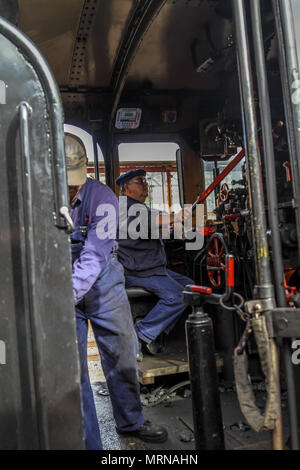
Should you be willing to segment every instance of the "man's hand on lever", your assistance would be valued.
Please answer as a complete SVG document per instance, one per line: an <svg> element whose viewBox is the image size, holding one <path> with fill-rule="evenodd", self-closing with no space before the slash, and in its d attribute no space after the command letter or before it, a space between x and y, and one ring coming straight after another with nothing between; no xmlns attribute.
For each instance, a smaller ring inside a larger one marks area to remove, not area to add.
<svg viewBox="0 0 300 470"><path fill-rule="evenodd" d="M182 230L185 228L191 231L192 225L192 220L191 222L192 214L193 210L191 206L190 206L180 210L176 213L172 212L171 214L163 213L159 213L156 218L156 223L159 227L163 229L169 226L172 232L174 232L182 234Z"/></svg>

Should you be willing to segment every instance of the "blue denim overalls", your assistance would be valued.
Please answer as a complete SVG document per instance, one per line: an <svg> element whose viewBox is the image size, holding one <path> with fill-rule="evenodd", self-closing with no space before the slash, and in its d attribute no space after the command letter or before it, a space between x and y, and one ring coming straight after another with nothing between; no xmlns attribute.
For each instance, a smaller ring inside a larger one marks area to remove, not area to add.
<svg viewBox="0 0 300 470"><path fill-rule="evenodd" d="M142 411L137 376L136 347L137 339L133 324L130 307L125 289L124 270L113 252L103 267L97 280L81 302L76 307L76 321L81 374L82 403L86 448L100 450L102 446L93 395L88 373L87 352L88 320L90 320L100 354L103 371L107 382L115 420L117 428L124 431L130 431L138 429L145 421ZM81 202L80 225L72 234L72 259L73 263L78 259L88 232L88 226L86 221L88 213L88 201L91 185L88 178L86 191Z"/></svg>

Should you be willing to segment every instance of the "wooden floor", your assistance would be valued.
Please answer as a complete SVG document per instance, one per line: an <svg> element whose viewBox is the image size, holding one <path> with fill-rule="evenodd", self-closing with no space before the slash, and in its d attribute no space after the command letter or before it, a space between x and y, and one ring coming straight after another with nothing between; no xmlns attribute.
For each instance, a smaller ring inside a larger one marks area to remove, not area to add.
<svg viewBox="0 0 300 470"><path fill-rule="evenodd" d="M179 346L179 348L172 347L167 349L167 354L161 353L156 356L152 356L144 355L143 361L138 363L138 378L141 385L155 384L155 378L159 377L185 373L189 371L187 355L184 344ZM99 353L91 327L90 326L88 334L88 364L91 383L101 382L105 382L105 379L101 365ZM222 366L222 359L216 356L217 369L220 370Z"/></svg>
<svg viewBox="0 0 300 470"><path fill-rule="evenodd" d="M138 376L139 382L143 385L154 384L156 377L188 372L189 369L186 355L182 353L165 356L154 357L145 355L143 361L138 363ZM88 351L88 363L90 379L91 383L101 382L105 382L105 378L102 370L100 358L96 343L92 336L92 331L91 334L89 332Z"/></svg>
<svg viewBox="0 0 300 470"><path fill-rule="evenodd" d="M142 385L155 384L155 378L163 376L185 373L189 371L189 367L188 362L186 351L182 351L177 353L159 354L155 357L149 356L144 356L143 361L138 363L138 375L139 381ZM219 371L222 366L222 361L217 355L216 357L217 368Z"/></svg>
<svg viewBox="0 0 300 470"><path fill-rule="evenodd" d="M144 385L151 384L155 383L155 377L176 374L181 373L188 372L189 369L186 354L182 353L168 355L167 356L161 355L157 357L148 356L144 356L143 361L138 363L138 374L139 382Z"/></svg>

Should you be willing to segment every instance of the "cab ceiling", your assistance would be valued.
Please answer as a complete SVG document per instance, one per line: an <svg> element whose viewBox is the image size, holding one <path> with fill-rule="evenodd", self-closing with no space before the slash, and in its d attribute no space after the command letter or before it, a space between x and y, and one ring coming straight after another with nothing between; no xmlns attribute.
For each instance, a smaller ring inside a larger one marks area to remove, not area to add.
<svg viewBox="0 0 300 470"><path fill-rule="evenodd" d="M156 90L176 90L180 89L213 90L219 87L219 75L223 68L226 57L211 71L198 74L195 68L211 56L212 44L218 49L224 48L233 26L229 20L215 14L215 8L220 3L216 0L157 0L150 16L146 17L147 5L155 2L154 0L19 0L18 27L27 34L38 47L48 62L60 87L67 89L99 88L113 91L114 86L131 90L147 87ZM194 54L197 62L192 61L192 44L194 44ZM212 39L208 40L207 31Z"/></svg>

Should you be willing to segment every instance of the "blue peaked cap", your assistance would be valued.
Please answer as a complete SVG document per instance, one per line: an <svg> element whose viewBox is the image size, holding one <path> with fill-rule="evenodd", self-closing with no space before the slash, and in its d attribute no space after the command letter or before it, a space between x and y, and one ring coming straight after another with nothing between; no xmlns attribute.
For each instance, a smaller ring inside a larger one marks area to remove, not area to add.
<svg viewBox="0 0 300 470"><path fill-rule="evenodd" d="M116 184L121 187L122 186L128 181L133 178L137 176L146 176L146 171L142 169L135 169L127 172L118 177L115 181Z"/></svg>

